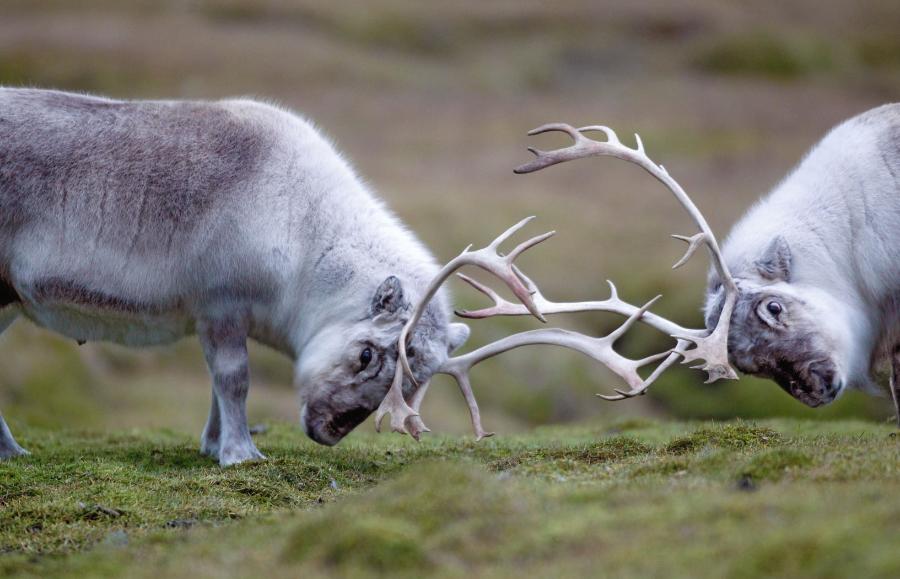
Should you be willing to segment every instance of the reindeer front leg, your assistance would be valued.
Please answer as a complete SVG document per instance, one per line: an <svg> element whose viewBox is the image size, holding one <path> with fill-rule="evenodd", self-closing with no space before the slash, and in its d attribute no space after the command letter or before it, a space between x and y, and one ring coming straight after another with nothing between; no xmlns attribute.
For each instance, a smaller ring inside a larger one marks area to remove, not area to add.
<svg viewBox="0 0 900 579"><path fill-rule="evenodd" d="M890 389L895 408L896 416L899 429L900 427L900 344L894 350L892 357L892 370L890 380Z"/></svg>
<svg viewBox="0 0 900 579"><path fill-rule="evenodd" d="M218 457L220 465L226 466L250 460L266 458L254 445L250 435L246 413L246 399L249 387L249 364L247 347L248 325L246 317L205 320L198 324L199 335L213 383L213 405L207 425L204 430L202 451Z"/></svg>

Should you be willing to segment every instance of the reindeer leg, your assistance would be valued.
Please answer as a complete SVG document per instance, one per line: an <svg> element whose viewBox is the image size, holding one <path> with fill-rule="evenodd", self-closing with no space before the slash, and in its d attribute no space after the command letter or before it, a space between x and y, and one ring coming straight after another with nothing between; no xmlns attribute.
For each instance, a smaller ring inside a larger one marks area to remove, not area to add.
<svg viewBox="0 0 900 579"><path fill-rule="evenodd" d="M221 431L221 424L218 397L213 387L211 396L212 400L209 415L201 437L201 453L218 459L219 451L219 443Z"/></svg>
<svg viewBox="0 0 900 579"><path fill-rule="evenodd" d="M10 430L4 419L0 415L0 460L4 460L13 458L17 456L27 455L30 453L17 443L12 435Z"/></svg>
<svg viewBox="0 0 900 579"><path fill-rule="evenodd" d="M30 454L16 442L8 426L0 414L0 460L9 459L18 456ZM16 318L17 313L11 309L5 312L0 311L0 333L6 330Z"/></svg>
<svg viewBox="0 0 900 579"><path fill-rule="evenodd" d="M897 346L892 355L892 369L890 379L890 389L896 413L898 428L900 428L900 346Z"/></svg>
<svg viewBox="0 0 900 579"><path fill-rule="evenodd" d="M213 383L213 405L204 435L209 443L217 438L216 450L220 465L226 466L250 460L266 458L255 446L250 435L246 413L246 399L249 388L249 364L247 347L248 323L245 316L200 321L198 325L200 338Z"/></svg>

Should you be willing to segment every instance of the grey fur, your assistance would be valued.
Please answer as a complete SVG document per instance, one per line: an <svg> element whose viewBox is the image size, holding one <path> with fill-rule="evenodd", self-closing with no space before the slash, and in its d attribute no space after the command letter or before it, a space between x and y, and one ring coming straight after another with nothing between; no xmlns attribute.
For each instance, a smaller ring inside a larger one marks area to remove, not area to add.
<svg viewBox="0 0 900 579"><path fill-rule="evenodd" d="M736 225L723 245L724 257L741 290L734 310L729 337L729 352L735 367L745 372L773 378L788 392L809 406L816 406L833 401L847 386L873 390L875 374L900 342L900 136L900 103L879 107L849 120L832 130L770 195L755 205ZM711 271L706 303L707 324L711 327L721 313L723 294L715 274Z"/></svg>
<svg viewBox="0 0 900 579"><path fill-rule="evenodd" d="M389 386L396 354L394 344L405 317L404 302L417 299L438 268L430 254L361 182L332 146L303 118L276 107L251 100L208 102L160 101L122 101L53 91L0 88L0 315L10 319L18 315L77 340L107 340L135 346L166 343L199 332L213 380L213 402L201 449L227 464L260 457L248 435L244 406L249 379L245 343L250 338L274 347L295 360L295 381L304 400L305 428L313 438L329 445L338 441L375 409ZM446 358L450 342L449 304L443 294L434 301L413 339L420 384ZM356 372L360 353L365 346L376 350L376 359L365 372ZM9 442L0 429L0 455ZM372 309L376 301L391 307Z"/></svg>

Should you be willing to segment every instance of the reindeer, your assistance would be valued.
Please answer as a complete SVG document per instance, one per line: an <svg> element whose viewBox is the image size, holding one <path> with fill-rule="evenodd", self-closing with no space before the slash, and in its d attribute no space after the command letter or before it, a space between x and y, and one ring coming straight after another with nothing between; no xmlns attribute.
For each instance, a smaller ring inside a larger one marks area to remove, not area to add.
<svg viewBox="0 0 900 579"><path fill-rule="evenodd" d="M224 465L264 458L250 438L245 407L249 387L248 338L273 347L294 360L295 382L303 402L300 414L305 433L320 444L335 444L370 414L384 398L394 375L398 334L438 268L431 254L362 183L333 147L303 118L273 106L249 100L210 102L160 101L122 101L54 91L0 88L0 332L20 316L79 342L104 340L132 346L167 344L189 335L198 335L212 379L212 402L200 449ZM414 383L423 383L468 336L467 326L450 322L451 309L443 292L432 292L414 334L408 334L407 356L415 363ZM26 454L0 416L0 459ZM414 395L415 385L407 380L407 395Z"/></svg>
<svg viewBox="0 0 900 579"><path fill-rule="evenodd" d="M900 104L879 107L843 123L826 136L776 189L737 223L722 251L704 217L666 169L648 158L638 135L633 149L622 144L615 132L604 126L571 127L565 124L548 124L528 133L532 135L558 130L569 135L575 144L555 151L530 150L537 157L514 171L527 174L563 162L594 156L611 156L638 165L668 188L700 229L694 236L672 236L688 243L686 254L672 267L679 268L703 245L712 259L705 305L706 329L686 329L647 311L658 297L639 308L620 300L611 281L611 297L604 301L559 303L546 299L532 281L510 262L522 249L491 259L466 259L467 252L449 263L436 277L416 310L423 308L429 295L458 267L471 263L499 276L507 284L524 281L531 296L517 304L507 301L490 288L461 274L461 278L493 300L492 307L457 314L470 318L487 318L498 315L546 315L566 312L605 311L627 316L626 322L607 337L597 338L561 329L543 329L515 334L461 356L450 358L437 371L455 377L468 403L477 439L492 434L484 431L468 375L473 365L509 349L532 344L550 344L578 350L607 366L630 386L602 398L618 401L643 394L671 364L700 362L710 381L738 378L731 364L743 372L772 378L792 396L813 408L831 402L849 387L874 390L872 375L880 365L891 363L890 388L900 426L900 246L896 225L900 215ZM418 413L424 387L407 406L399 392L410 367L405 359L403 338L417 322L414 313L401 334L400 359L392 388L376 415L377 422L389 411L393 430L417 436L427 430ZM672 349L637 361L625 358L614 351L614 342L639 321L675 339ZM638 368L660 362L645 380L638 373ZM592 140L585 133L604 132L606 141Z"/></svg>
<svg viewBox="0 0 900 579"><path fill-rule="evenodd" d="M891 367L889 386L900 426L898 378L900 371L900 194L900 104L886 104L850 119L831 130L781 183L737 222L723 245L724 258L740 289L732 316L729 349L733 363L740 371L774 379L790 395L812 408L831 403L850 387L877 393L876 378L885 366ZM709 278L705 310L708 325L723 315L724 295L720 278L714 271Z"/></svg>

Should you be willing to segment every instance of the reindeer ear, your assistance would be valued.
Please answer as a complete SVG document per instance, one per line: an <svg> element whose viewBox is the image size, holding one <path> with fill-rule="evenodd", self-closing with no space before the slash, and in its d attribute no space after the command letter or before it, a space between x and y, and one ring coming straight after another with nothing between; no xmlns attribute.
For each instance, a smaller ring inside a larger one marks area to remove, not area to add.
<svg viewBox="0 0 900 579"><path fill-rule="evenodd" d="M448 354L453 352L465 344L470 334L470 329L466 324L460 323L451 323L448 330Z"/></svg>
<svg viewBox="0 0 900 579"><path fill-rule="evenodd" d="M370 314L373 317L383 314L394 314L401 310L406 309L408 305L404 298L404 294L401 281L395 276L389 276L380 285L375 292L370 307Z"/></svg>
<svg viewBox="0 0 900 579"><path fill-rule="evenodd" d="M790 248L785 238L781 236L777 236L772 241L761 258L756 263L757 270L763 278L774 281L782 281L789 282L791 278L792 260L792 256Z"/></svg>

